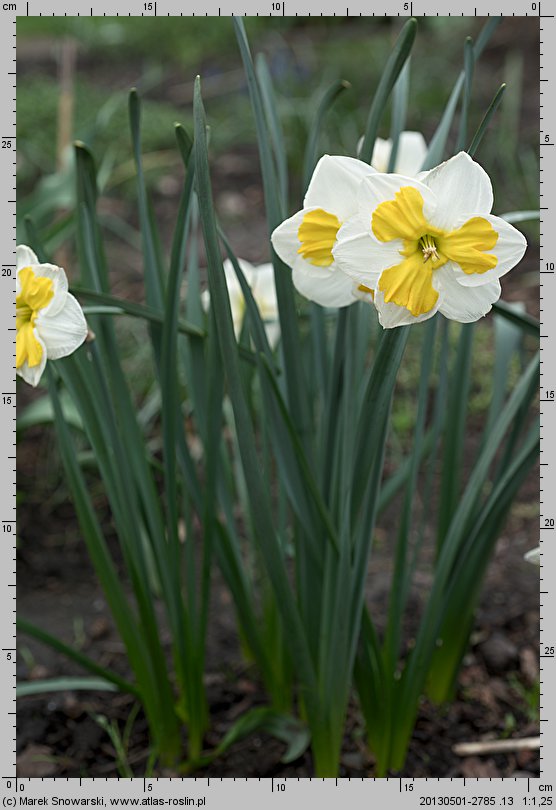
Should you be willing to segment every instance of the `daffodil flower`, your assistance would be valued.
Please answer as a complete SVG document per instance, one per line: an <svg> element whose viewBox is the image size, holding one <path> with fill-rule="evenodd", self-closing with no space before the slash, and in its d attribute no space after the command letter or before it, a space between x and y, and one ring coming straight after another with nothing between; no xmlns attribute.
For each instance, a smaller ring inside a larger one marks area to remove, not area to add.
<svg viewBox="0 0 556 810"><path fill-rule="evenodd" d="M271 263L255 266L242 259L238 259L238 262L247 282L250 287L262 318L269 343L272 348L276 346L280 337L280 328L273 267ZM246 307L244 295L231 261L226 259L223 264L236 338L240 335L243 325ZM202 301L204 308L208 309L210 301L210 294L208 290L202 293Z"/></svg>
<svg viewBox="0 0 556 810"><path fill-rule="evenodd" d="M375 291L374 300L382 327L389 328L426 320L439 311L447 318L462 322L473 322L487 313L501 294L499 278L520 262L526 248L526 239L512 225L491 214L493 195L490 179L484 170L465 153L461 153L416 179L394 174L375 174L361 181L358 193L358 211L339 231L333 255L340 268L357 283Z"/></svg>
<svg viewBox="0 0 556 810"><path fill-rule="evenodd" d="M51 264L40 263L32 250L21 244L17 249L16 316L16 372L27 382L33 386L38 384L48 359L54 360L69 355L83 343L87 335L87 326L83 312L78 302L68 291L68 281L63 269Z"/></svg>
<svg viewBox="0 0 556 810"><path fill-rule="evenodd" d="M293 283L298 291L307 298L323 306L343 307L355 302L358 297L356 284L340 270L333 253L341 225L357 212L357 191L363 179L376 173L370 166L354 158L324 155L320 160L315 169L304 200L303 209L282 223L272 234L272 242L275 252L292 270Z"/></svg>
<svg viewBox="0 0 556 810"><path fill-rule="evenodd" d="M409 177L416 177L419 173L427 155L427 145L423 136L420 132L410 131L405 131L400 133L396 158L393 172ZM376 138L371 161L371 166L379 172L388 173L389 164L393 143L391 139ZM358 154L360 151L364 140L362 137L358 144Z"/></svg>

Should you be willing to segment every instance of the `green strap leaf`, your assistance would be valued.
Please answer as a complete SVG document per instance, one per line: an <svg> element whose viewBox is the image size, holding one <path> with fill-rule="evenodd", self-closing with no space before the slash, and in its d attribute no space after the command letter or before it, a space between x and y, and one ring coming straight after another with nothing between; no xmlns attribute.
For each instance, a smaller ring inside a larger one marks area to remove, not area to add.
<svg viewBox="0 0 556 810"><path fill-rule="evenodd" d="M409 56L414 43L417 29L417 21L413 18L406 22L401 31L382 73L368 116L364 138L359 157L362 161L370 164L372 158L373 150L379 127L387 102L402 69Z"/></svg>
<svg viewBox="0 0 556 810"><path fill-rule="evenodd" d="M462 70L455 84L439 124L429 144L428 152L421 170L430 169L440 163L443 159L447 141L461 92L464 86L465 78L465 70ZM474 61L477 62L483 50L503 18L499 16L489 18L477 38L473 51Z"/></svg>
<svg viewBox="0 0 556 810"><path fill-rule="evenodd" d="M317 105L315 113L311 121L305 151L303 165L303 189L306 191L318 160L318 147L324 126L326 115L342 92L351 87L350 83L344 80L336 82L324 91Z"/></svg>
<svg viewBox="0 0 556 810"><path fill-rule="evenodd" d="M117 687L112 683L107 680L96 678L87 678L68 677L62 678L40 680L17 683L16 692L17 697L23 697L53 692L82 690L80 691L117 691Z"/></svg>
<svg viewBox="0 0 556 810"><path fill-rule="evenodd" d="M499 215L501 218L510 223L518 223L524 221L532 221L540 219L540 210L523 210L521 211L517 211L509 212Z"/></svg>
<svg viewBox="0 0 556 810"><path fill-rule="evenodd" d="M71 292L76 296L85 300L90 300L102 305L112 307L132 317L143 319L151 323L162 326L164 323L165 316L162 311L158 311L149 306L141 304L117 297L110 294L99 292L77 285L71 285ZM184 334L203 338L206 332L189 322L180 319L177 325L178 331Z"/></svg>
<svg viewBox="0 0 556 810"><path fill-rule="evenodd" d="M540 335L540 322L535 318L525 312L520 312L503 300L499 300L493 304L493 311L513 323L519 326L525 331L539 339Z"/></svg>
<svg viewBox="0 0 556 810"><path fill-rule="evenodd" d="M285 145L285 139L280 115L278 113L278 106L273 83L266 59L263 54L258 54L256 58L256 72L268 129L272 144L276 167L276 174L278 182L280 202L283 208L287 207L288 195L288 183L287 160Z"/></svg>
<svg viewBox="0 0 556 810"><path fill-rule="evenodd" d="M16 625L18 633L23 633L30 636L74 661L106 682L110 682L120 690L141 697L137 687L117 674L98 664L90 658L32 623L22 618L16 618Z"/></svg>
<svg viewBox="0 0 556 810"><path fill-rule="evenodd" d="M241 438L239 445L243 469L249 493L253 522L268 574L273 585L286 631L289 635L293 654L297 659L304 699L315 717L317 713L315 676L303 628L295 603L279 542L271 518L272 512L269 500L269 488L261 476L261 471L256 452L256 440L241 382L239 359L225 277L220 252L211 191L207 149L205 117L200 87L200 78L196 79L194 101L196 176L200 215L207 258L209 283L212 305L214 309L217 332L238 434Z"/></svg>
<svg viewBox="0 0 556 810"><path fill-rule="evenodd" d="M461 324L456 359L452 370L448 398L446 416L444 424L443 455L437 536L437 551L439 554L450 526L453 515L459 503L465 439L469 392L471 383L471 369L474 329L475 324Z"/></svg>
<svg viewBox="0 0 556 810"><path fill-rule="evenodd" d="M409 82L411 57L408 58L400 73L393 90L390 138L392 142L392 146L387 169L389 173L394 172L398 155L400 136L405 127L407 112L409 89Z"/></svg>
<svg viewBox="0 0 556 810"><path fill-rule="evenodd" d="M457 145L457 151L462 150L465 146L467 139L469 108L471 100L472 87L474 68L474 47L471 37L467 37L465 42L464 51L464 90L461 109Z"/></svg>
<svg viewBox="0 0 556 810"><path fill-rule="evenodd" d="M486 112L476 132L468 149L468 154L472 157L474 156L487 130L491 120L495 113L501 101L507 85L503 83L497 91Z"/></svg>
<svg viewBox="0 0 556 810"><path fill-rule="evenodd" d="M140 101L137 91L133 89L129 95L129 109L130 125L134 156L137 174L137 185L139 213L144 258L146 295L148 304L155 309L161 310L163 306L163 297L164 281L157 250L157 237L151 213L142 164L140 125L140 118L141 114Z"/></svg>
<svg viewBox="0 0 556 810"><path fill-rule="evenodd" d="M301 361L299 349L301 342L295 303L291 271L272 250L271 257L274 268L276 292L278 304L288 403L292 418L305 446L309 446L311 439L311 422L308 405L307 384ZM256 75L242 17L232 17L247 78L250 97L255 119L263 182L267 219L270 234L285 219L285 210L280 201L278 180L272 158L271 144L260 90Z"/></svg>

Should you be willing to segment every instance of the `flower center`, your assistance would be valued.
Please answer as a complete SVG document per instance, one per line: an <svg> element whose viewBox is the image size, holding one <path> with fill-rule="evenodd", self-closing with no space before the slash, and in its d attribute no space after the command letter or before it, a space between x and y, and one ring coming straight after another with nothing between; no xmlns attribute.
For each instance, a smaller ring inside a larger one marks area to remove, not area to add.
<svg viewBox="0 0 556 810"><path fill-rule="evenodd" d="M425 263L432 258L434 262L440 259L436 243L433 237L429 234L425 234L420 238L418 243L423 253L423 258Z"/></svg>
<svg viewBox="0 0 556 810"><path fill-rule="evenodd" d="M30 368L38 366L42 360L43 350L42 346L35 336L35 322L39 312L47 306L54 296L54 292L52 279L36 276L31 267L25 267L19 271L18 276L21 287L20 292L16 299L16 367L20 369L26 362Z"/></svg>
<svg viewBox="0 0 556 810"><path fill-rule="evenodd" d="M322 209L317 209L306 213L298 230L298 239L301 244L297 252L310 263L318 267L329 267L334 261L332 252L341 223L336 216Z"/></svg>

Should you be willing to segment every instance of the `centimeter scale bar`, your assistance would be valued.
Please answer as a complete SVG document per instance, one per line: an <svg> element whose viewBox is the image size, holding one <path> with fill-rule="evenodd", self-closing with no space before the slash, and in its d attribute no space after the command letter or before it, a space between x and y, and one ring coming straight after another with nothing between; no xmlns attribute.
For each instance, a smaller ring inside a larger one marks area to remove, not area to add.
<svg viewBox="0 0 556 810"><path fill-rule="evenodd" d="M1 224L2 231L0 259L0 306L2 327L5 331L0 350L0 497L0 592L2 596L0 631L0 716L2 720L2 731L0 735L0 761L8 773L15 773L16 735L15 604L16 524L16 421L15 342L16 222L16 154L15 148L16 26L15 18L16 4L0 3L0 39L3 47L0 55L2 115L0 142Z"/></svg>
<svg viewBox="0 0 556 810"><path fill-rule="evenodd" d="M524 778L488 779L340 779L283 779L193 778L129 779L2 778L4 806L17 807L47 806L52 807L84 806L99 807L132 807L167 806L201 808L210 807L231 810L256 810L274 804L302 809L315 801L322 810L337 808L339 801L358 807L372 799L373 807L405 808L462 806L477 807L551 807L554 800L553 785L541 780Z"/></svg>
<svg viewBox="0 0 556 810"><path fill-rule="evenodd" d="M0 9L12 13L24 14L28 16L334 16L401 16L529 16L547 18L553 17L553 8L548 0L539 1L527 0L522 3L498 2L479 5L463 0L459 2L410 2L406 0L395 0L372 4L358 0L340 9L332 0L318 4L310 0L306 2L295 2L291 0L241 0L241 4L231 3L226 6L219 0L202 4L190 3L184 12L184 4L176 0L126 0L116 3L117 9L110 0L98 0L92 5L71 4L66 0L28 0L24 3L0 3Z"/></svg>

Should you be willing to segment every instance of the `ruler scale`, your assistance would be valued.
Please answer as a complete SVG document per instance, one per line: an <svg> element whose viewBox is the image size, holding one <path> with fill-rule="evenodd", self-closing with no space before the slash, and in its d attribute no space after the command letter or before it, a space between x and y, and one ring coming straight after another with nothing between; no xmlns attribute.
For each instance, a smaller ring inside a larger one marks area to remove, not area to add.
<svg viewBox="0 0 556 810"><path fill-rule="evenodd" d="M540 486L540 643L540 694L541 774L550 766L550 760L556 756L556 724L551 713L549 691L555 675L555 653L553 623L556 612L556 604L547 573L555 571L554 543L550 541L554 537L555 516L551 514L552 505L550 495L556 484L556 465L555 438L552 428L554 410L552 399L556 394L552 389L551 381L555 379L556 359L550 349L556 339L556 331L550 315L550 303L555 293L555 274L556 240L550 225L552 213L556 211L556 195L550 179L554 174L556 155L556 111L550 103L552 94L549 78L554 69L550 67L549 43L556 32L554 18L540 18L540 52L539 56L540 78L540 103L539 120L540 142L539 157L540 179L540 302L541 341L540 402L541 449Z"/></svg>
<svg viewBox="0 0 556 810"><path fill-rule="evenodd" d="M16 121L15 117L16 89L16 3L0 3L0 26L2 42L1 68L2 72L2 121L0 125L0 181L2 189L2 240L0 288L0 302L4 332L0 354L0 437L1 468L0 507L1 543L0 586L2 597L2 615L0 645L2 658L0 700L0 708L3 724L3 732L0 736L0 760L9 773L14 772L16 751L16 707L15 694L16 672L15 630L16 502L16 396L15 351L16 207Z"/></svg>
<svg viewBox="0 0 556 810"><path fill-rule="evenodd" d="M556 187L551 181L556 175L556 110L552 86L556 59L556 29L552 5L546 2L497 3L475 6L466 2L387 2L372 8L364 2L355 2L341 9L342 16L528 16L540 18L540 192L541 386L540 397L541 423L540 529L541 565L540 611L541 625L541 775L539 779L516 778L494 779L225 779L203 778L141 779L29 779L16 777L15 728L15 581L16 531L15 415L16 411L15 363L16 115L16 16L340 16L338 6L325 0L296 4L289 0L244 0L239 6L205 2L183 14L184 4L175 0L95 0L94 4L77 8L64 0L18 2L0 2L0 29L2 81L0 87L3 114L0 129L0 159L2 234L0 309L5 332L0 353L0 441L2 484L0 491L0 519L2 538L0 549L1 641L0 694L0 791L4 806L71 806L77 804L111 807L120 804L260 808L261 803L283 802L302 808L312 801L329 808L340 802L375 802L379 808L387 802L393 807L446 806L547 807L556 804L553 768L556 763L556 697L553 688L556 664L556 602L552 582L556 566L556 550L553 539L556 528L556 505L552 502L556 486L556 431L553 425L556 407L556 350L556 318L551 317L550 303L556 300L556 229L551 221L556 210ZM530 547L536 546L539 537L530 537Z"/></svg>

